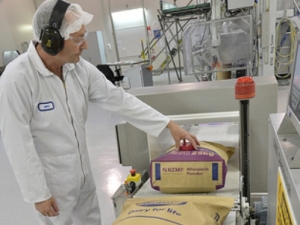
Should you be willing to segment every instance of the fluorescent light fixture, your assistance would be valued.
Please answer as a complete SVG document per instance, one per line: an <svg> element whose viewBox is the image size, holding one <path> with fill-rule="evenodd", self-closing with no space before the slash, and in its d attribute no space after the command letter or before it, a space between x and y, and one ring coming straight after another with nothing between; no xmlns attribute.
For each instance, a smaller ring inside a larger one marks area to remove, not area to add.
<svg viewBox="0 0 300 225"><path fill-rule="evenodd" d="M32 25L22 25L21 27L20 25L20 30L23 31L32 31Z"/></svg>
<svg viewBox="0 0 300 225"><path fill-rule="evenodd" d="M113 12L112 15L113 20L115 29L119 29L137 26L141 26L144 25L143 8L136 8L138 9L134 9L123 11L117 12Z"/></svg>

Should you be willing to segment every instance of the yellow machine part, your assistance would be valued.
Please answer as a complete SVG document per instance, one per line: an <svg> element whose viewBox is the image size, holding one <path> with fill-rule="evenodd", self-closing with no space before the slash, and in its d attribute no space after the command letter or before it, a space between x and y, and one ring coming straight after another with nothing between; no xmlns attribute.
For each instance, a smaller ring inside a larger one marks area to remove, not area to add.
<svg viewBox="0 0 300 225"><path fill-rule="evenodd" d="M294 218L291 208L288 196L287 197L286 187L284 182L282 178L282 174L280 169L279 168L278 175L277 193L277 197L276 216L276 225L295 225Z"/></svg>

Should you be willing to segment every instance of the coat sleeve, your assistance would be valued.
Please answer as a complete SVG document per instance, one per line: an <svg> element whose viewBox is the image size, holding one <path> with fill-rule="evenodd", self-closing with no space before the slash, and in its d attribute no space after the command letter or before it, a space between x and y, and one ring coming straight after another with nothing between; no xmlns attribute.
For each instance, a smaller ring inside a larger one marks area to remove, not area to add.
<svg viewBox="0 0 300 225"><path fill-rule="evenodd" d="M8 76L16 77L16 76L10 74L6 74L7 76L2 76L0 80L0 127L3 143L9 160L11 164L16 178L19 185L25 201L28 202L39 202L50 198L51 196L49 189L48 189L41 163L36 152L29 124L32 112L30 90L29 86L25 81L10 77Z"/></svg>
<svg viewBox="0 0 300 225"><path fill-rule="evenodd" d="M166 127L170 120L170 119L129 93L125 92L123 88L117 87L110 83L105 78L97 69L89 68L90 75L89 86L89 97L90 101L99 103L101 107L114 113L132 125L141 130L147 133L152 136L157 137L161 132Z"/></svg>

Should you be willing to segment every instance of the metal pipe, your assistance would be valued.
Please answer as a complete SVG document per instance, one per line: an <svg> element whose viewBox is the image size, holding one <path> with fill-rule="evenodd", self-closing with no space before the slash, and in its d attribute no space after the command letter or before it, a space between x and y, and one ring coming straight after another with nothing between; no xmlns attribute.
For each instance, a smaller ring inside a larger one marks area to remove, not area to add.
<svg viewBox="0 0 300 225"><path fill-rule="evenodd" d="M168 51L170 55L170 57L172 62L178 79L179 79L179 77L178 73L174 59L175 58L171 55L171 51L170 46L169 44L166 36L164 26L165 28L165 24L162 24L163 23L159 20L160 25L162 29L165 40L166 48L165 47L166 51L166 58L168 55ZM171 84L170 72L169 67L169 63L167 62L168 78L169 84ZM163 22L165 23L165 21ZM182 81L181 79L180 81Z"/></svg>
<svg viewBox="0 0 300 225"><path fill-rule="evenodd" d="M297 1L293 0L294 5L297 9L300 14L300 10L299 7L296 2Z"/></svg>
<svg viewBox="0 0 300 225"><path fill-rule="evenodd" d="M164 35L160 35L160 36L157 40L155 37L150 41L149 46L150 44L150 48L151 50L162 37ZM170 24L166 29L166 31L171 27L174 22ZM147 49L144 54L147 55L148 53L148 49ZM153 45L152 44L153 41L155 41ZM161 19L159 17L158 15L158 19ZM159 55L158 53L157 57ZM138 56L141 57L141 55Z"/></svg>
<svg viewBox="0 0 300 225"><path fill-rule="evenodd" d="M150 41L149 46L150 44L150 49L152 49L155 44L164 36L162 35L157 39L154 38ZM180 21L185 21L185 23L183 25L179 24L181 32L182 30L183 32L183 29L190 20L195 19L197 18L194 17L192 17L188 19L184 19ZM165 29L165 32L169 30L173 24L174 22L175 24L175 20L171 22L170 23ZM158 57L164 49L163 49L158 53L157 53L156 57ZM175 37L173 36L169 41L169 44ZM148 53L148 48L145 52L145 55L149 54ZM158 14L157 17L158 15L158 20L162 20L161 19ZM154 41L156 42L154 42L152 46L152 43ZM141 57L141 54L138 56Z"/></svg>
<svg viewBox="0 0 300 225"><path fill-rule="evenodd" d="M241 131L241 160L242 164L241 166L241 170L243 177L243 196L248 198L247 199L249 203L250 201L250 160L249 155L250 157L249 146L249 106L249 100L241 100L240 103L240 114L241 121L240 125Z"/></svg>
<svg viewBox="0 0 300 225"><path fill-rule="evenodd" d="M149 38L147 24L147 20L145 10L144 4L144 0L141 0L142 4L143 14L145 29L146 38L147 42L148 56L149 63L151 66L152 62L152 59L149 42Z"/></svg>
<svg viewBox="0 0 300 225"><path fill-rule="evenodd" d="M179 20L180 19L177 19L175 25L176 31L177 41L176 39L177 49L178 62L179 66L179 75L178 79L181 83L182 81L181 65L181 64L180 51L181 53L180 49L182 40L180 38L180 41L178 36L179 36L178 24L180 23Z"/></svg>

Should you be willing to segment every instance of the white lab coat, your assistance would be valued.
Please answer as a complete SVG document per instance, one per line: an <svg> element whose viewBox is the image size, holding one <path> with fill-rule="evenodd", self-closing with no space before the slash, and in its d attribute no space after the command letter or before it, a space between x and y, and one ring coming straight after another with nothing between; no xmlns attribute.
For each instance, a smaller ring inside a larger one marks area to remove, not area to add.
<svg viewBox="0 0 300 225"><path fill-rule="evenodd" d="M40 202L54 196L59 203L60 210L64 208L63 203L68 199L73 202L78 200L78 189L82 188L86 182L93 182L87 148L86 140L85 123L87 118L88 102L92 101L100 104L102 108L111 111L138 128L156 137L168 124L169 119L126 92L121 88L113 86L97 68L81 58L77 64L67 64L63 66L64 85L61 79L46 68L37 53L33 43L31 43L27 52L21 55L8 65L0 79L0 127L4 146L22 193L26 202ZM59 201L60 196L65 200Z"/></svg>

